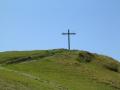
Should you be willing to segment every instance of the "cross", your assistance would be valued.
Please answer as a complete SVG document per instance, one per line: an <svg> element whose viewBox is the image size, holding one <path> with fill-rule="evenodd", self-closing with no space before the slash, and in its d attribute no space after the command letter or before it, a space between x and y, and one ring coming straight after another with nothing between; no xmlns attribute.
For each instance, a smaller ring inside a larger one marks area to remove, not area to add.
<svg viewBox="0 0 120 90"><path fill-rule="evenodd" d="M70 36L72 35L76 35L76 33L71 33L69 29L68 28L68 32L66 33L62 33L62 35L68 35L68 50L72 49L71 48L71 43Z"/></svg>

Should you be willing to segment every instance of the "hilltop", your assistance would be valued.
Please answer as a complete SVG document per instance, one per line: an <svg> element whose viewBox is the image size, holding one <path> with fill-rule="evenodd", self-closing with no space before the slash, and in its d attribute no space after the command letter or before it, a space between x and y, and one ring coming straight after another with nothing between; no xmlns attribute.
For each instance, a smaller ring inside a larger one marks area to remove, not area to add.
<svg viewBox="0 0 120 90"><path fill-rule="evenodd" d="M0 52L0 90L120 90L120 63L116 60L110 57L104 55L100 55L95 53L91 53L87 51L73 50L69 51L65 49L55 49L53 50L46 50L26 51L18 51L4 52Z"/></svg>

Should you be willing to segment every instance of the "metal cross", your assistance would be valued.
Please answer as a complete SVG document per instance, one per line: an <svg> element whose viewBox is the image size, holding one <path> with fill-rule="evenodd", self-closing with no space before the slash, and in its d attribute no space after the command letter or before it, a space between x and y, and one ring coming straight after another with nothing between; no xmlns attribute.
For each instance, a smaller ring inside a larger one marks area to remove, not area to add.
<svg viewBox="0 0 120 90"><path fill-rule="evenodd" d="M71 48L71 44L70 35L76 35L76 33L70 33L70 32L69 28L67 33L62 33L62 35L68 35L68 50L72 49Z"/></svg>

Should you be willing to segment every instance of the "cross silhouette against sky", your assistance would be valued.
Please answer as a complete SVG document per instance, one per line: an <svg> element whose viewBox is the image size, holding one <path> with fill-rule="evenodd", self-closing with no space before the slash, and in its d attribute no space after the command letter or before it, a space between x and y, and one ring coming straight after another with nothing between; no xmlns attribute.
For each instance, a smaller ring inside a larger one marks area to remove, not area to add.
<svg viewBox="0 0 120 90"><path fill-rule="evenodd" d="M67 35L68 37L68 50L72 49L71 48L71 40L70 36L72 35L76 35L76 33L71 33L69 29L68 28L68 32L66 33L62 33L62 35Z"/></svg>

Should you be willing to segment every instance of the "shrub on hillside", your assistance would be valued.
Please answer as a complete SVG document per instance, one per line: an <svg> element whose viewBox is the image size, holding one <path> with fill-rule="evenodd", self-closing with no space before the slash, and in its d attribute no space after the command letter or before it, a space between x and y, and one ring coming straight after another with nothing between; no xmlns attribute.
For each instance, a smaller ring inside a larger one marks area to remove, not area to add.
<svg viewBox="0 0 120 90"><path fill-rule="evenodd" d="M115 72L119 72L119 64L115 63L116 62L113 62L109 63L105 65L104 66L108 69Z"/></svg>
<svg viewBox="0 0 120 90"><path fill-rule="evenodd" d="M94 60L94 55L91 53L84 51L83 51L79 53L77 60L80 62L90 62Z"/></svg>

